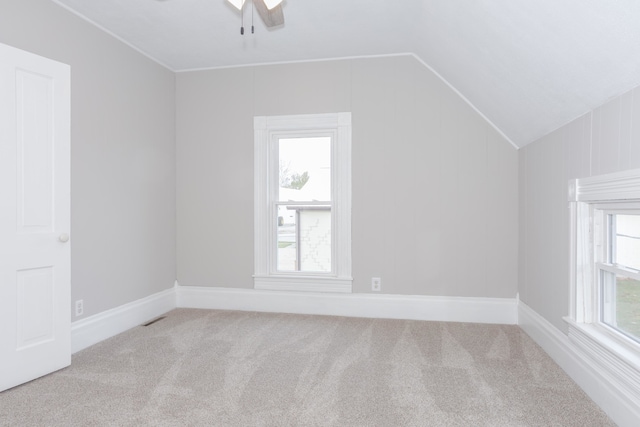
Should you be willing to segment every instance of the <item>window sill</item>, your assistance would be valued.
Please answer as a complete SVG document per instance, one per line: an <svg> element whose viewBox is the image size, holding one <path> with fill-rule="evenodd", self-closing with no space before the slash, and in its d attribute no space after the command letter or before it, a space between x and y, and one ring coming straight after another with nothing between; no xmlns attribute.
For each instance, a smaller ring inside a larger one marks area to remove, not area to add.
<svg viewBox="0 0 640 427"><path fill-rule="evenodd" d="M598 325L578 323L568 317L564 319L568 326L568 336L571 341L584 352L585 356L593 362L593 366L597 372L606 378L614 379L614 383L619 384L631 396L640 402L640 345L615 336L603 327Z"/></svg>
<svg viewBox="0 0 640 427"><path fill-rule="evenodd" d="M319 277L317 276L278 276L272 275L270 276L254 276L254 289L263 290L299 291L318 292L352 293L352 278Z"/></svg>

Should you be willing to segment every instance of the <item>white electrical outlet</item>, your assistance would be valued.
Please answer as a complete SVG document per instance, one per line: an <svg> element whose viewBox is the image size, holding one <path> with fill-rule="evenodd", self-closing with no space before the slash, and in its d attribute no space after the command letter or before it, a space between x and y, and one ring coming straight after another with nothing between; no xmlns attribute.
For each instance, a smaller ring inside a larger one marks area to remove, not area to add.
<svg viewBox="0 0 640 427"><path fill-rule="evenodd" d="M83 313L83 300L77 300L75 303L75 315L78 316L82 315Z"/></svg>
<svg viewBox="0 0 640 427"><path fill-rule="evenodd" d="M372 291L381 291L381 278L379 278L374 277L371 281L371 287Z"/></svg>

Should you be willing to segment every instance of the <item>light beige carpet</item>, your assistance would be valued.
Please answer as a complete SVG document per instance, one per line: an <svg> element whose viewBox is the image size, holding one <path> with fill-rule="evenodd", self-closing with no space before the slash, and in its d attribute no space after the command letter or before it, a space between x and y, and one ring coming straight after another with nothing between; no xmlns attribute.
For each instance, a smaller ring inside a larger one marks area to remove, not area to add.
<svg viewBox="0 0 640 427"><path fill-rule="evenodd" d="M429 322L177 309L155 324L135 328L74 355L71 367L0 394L0 424L4 426L508 426L610 426L614 424L540 348L517 326Z"/></svg>

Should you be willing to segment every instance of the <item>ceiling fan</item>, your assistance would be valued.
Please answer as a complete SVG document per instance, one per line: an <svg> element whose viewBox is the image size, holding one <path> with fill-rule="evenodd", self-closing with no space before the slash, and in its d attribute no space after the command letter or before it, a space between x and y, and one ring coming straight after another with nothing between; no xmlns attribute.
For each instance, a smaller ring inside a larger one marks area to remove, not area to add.
<svg viewBox="0 0 640 427"><path fill-rule="evenodd" d="M284 24L284 17L282 9L282 0L250 0L266 26L267 27L276 27ZM247 0L226 0L241 12ZM244 34L244 28L242 25L241 30L241 34ZM253 31L253 24L252 26L252 33Z"/></svg>

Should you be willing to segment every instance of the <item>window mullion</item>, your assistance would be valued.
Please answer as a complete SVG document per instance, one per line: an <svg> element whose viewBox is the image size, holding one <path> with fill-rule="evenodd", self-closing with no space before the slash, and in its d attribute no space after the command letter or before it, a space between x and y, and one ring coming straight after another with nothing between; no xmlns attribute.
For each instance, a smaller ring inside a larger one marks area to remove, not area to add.
<svg viewBox="0 0 640 427"><path fill-rule="evenodd" d="M596 269L609 272L618 276L622 276L632 278L636 280L640 280L640 273L636 270L625 268L620 266L616 264L600 263L596 263Z"/></svg>
<svg viewBox="0 0 640 427"><path fill-rule="evenodd" d="M333 205L331 201L294 201L288 200L286 201L277 201L274 203L278 205L297 206L331 206Z"/></svg>

